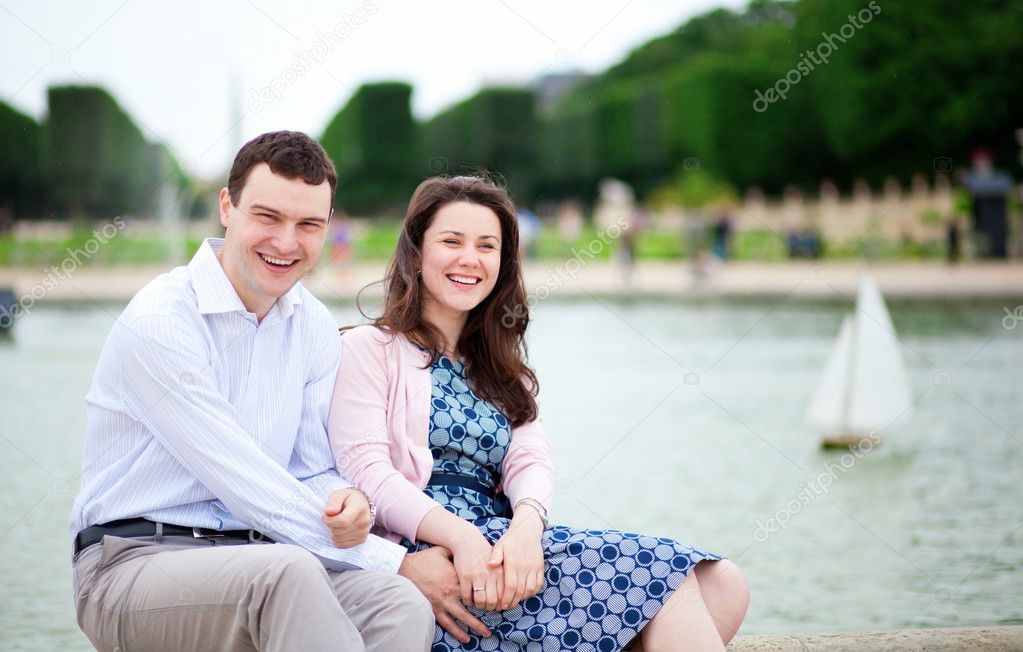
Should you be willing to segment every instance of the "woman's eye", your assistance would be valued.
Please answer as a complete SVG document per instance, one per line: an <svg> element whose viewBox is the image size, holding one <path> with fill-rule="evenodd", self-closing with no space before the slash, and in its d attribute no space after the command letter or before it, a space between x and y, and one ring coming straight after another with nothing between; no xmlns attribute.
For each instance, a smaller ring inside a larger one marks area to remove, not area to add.
<svg viewBox="0 0 1023 652"><path fill-rule="evenodd" d="M453 239L447 239L443 241L445 244L454 245L458 245L459 243L457 240Z"/></svg>

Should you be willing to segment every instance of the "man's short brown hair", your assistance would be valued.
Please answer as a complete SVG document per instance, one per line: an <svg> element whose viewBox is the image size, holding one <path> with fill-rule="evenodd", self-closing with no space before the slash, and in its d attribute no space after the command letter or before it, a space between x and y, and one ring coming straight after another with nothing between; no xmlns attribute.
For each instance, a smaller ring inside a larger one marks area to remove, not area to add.
<svg viewBox="0 0 1023 652"><path fill-rule="evenodd" d="M323 148L319 143L302 132L290 131L276 131L262 134L246 143L236 155L230 173L227 187L233 204L237 206L249 173L256 166L265 162L274 174L290 179L301 178L306 184L319 185L325 180L329 183L332 205L336 187L337 179L335 167Z"/></svg>

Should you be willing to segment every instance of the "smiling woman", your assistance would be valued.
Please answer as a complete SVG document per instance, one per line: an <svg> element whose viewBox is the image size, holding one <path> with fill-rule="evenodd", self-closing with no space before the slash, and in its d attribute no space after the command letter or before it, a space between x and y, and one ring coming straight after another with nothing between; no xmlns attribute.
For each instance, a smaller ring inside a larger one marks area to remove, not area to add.
<svg viewBox="0 0 1023 652"><path fill-rule="evenodd" d="M371 325L346 330L327 430L339 470L375 500L379 532L409 549L403 568L411 578L417 566L447 567L428 593L438 624L433 643L434 652L465 649L566 650L675 649L683 639L690 650L722 650L740 627L748 601L747 585L735 564L669 538L548 524L547 517L556 488L549 441L538 418L536 377L524 358L528 315L518 254L518 236L514 205L506 191L485 178L460 177L426 179L413 194L389 273L384 314Z"/></svg>

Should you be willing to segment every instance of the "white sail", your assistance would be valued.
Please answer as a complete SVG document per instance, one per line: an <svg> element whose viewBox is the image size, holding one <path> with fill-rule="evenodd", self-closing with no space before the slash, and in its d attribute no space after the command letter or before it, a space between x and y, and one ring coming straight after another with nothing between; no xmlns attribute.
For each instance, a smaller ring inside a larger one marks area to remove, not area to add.
<svg viewBox="0 0 1023 652"><path fill-rule="evenodd" d="M890 317L880 292L869 275L863 274L857 300L854 350L855 354L846 424L852 432L861 433L884 430L901 416L909 416L912 399L899 343Z"/></svg>
<svg viewBox="0 0 1023 652"><path fill-rule="evenodd" d="M880 291L869 275L862 274L855 312L845 317L834 348L830 354L823 378L817 390L807 416L809 422L829 434L866 435L873 431L881 433L897 419L909 415L911 402L909 386L897 337Z"/></svg>
<svg viewBox="0 0 1023 652"><path fill-rule="evenodd" d="M810 423L828 433L841 432L845 427L845 419L853 360L854 320L853 315L847 315L843 320L837 341L830 354L824 374L816 392L807 417Z"/></svg>

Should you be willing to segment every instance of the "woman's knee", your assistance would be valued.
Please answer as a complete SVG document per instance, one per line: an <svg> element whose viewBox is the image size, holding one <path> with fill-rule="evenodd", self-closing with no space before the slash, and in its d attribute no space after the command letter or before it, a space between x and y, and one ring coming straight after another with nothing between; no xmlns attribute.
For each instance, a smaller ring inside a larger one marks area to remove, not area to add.
<svg viewBox="0 0 1023 652"><path fill-rule="evenodd" d="M733 562L727 559L711 561L705 561L700 565L706 567L706 571L699 578L702 587L713 587L728 595L736 602L749 603L749 586L740 568ZM696 570L701 570L699 565Z"/></svg>

